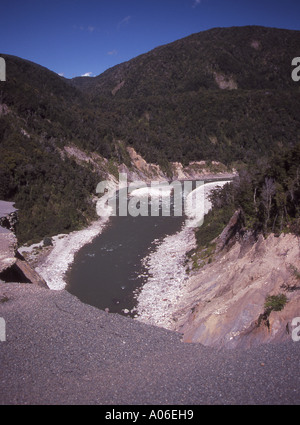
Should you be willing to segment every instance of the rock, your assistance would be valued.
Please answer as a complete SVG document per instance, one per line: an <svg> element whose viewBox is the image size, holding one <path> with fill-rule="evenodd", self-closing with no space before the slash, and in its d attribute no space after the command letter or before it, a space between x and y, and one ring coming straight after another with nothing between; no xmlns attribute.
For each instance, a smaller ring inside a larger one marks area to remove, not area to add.
<svg viewBox="0 0 300 425"><path fill-rule="evenodd" d="M8 269L14 265L16 261L15 254L17 247L17 241L16 237L13 232L17 218L17 210L13 207L14 203L10 202L0 201L0 274Z"/></svg>
<svg viewBox="0 0 300 425"><path fill-rule="evenodd" d="M183 333L183 342L198 342L208 346L233 348L237 347L246 348L269 342L282 342L291 338L291 325L293 318L299 316L300 296L300 290L290 290L285 289L296 285L295 281L297 277L291 272L290 263L296 267L299 263L299 246L297 237L291 234L279 236L271 235L266 239L261 237L240 256L243 241L238 241L217 259L189 278L187 288L173 317L177 319L172 329ZM284 293L287 297L288 301L281 311L272 311L268 318L268 327L263 321L259 324L259 317L264 311L264 304L267 296Z"/></svg>
<svg viewBox="0 0 300 425"><path fill-rule="evenodd" d="M17 259L16 262L16 266L18 269L25 277L29 282L45 288L49 288L48 287L44 279L32 268L31 267L25 260Z"/></svg>
<svg viewBox="0 0 300 425"><path fill-rule="evenodd" d="M15 254L17 246L17 240L14 234L10 231L4 228L0 227L0 274L1 274L14 265L16 261Z"/></svg>
<svg viewBox="0 0 300 425"><path fill-rule="evenodd" d="M228 224L224 229L220 235L216 238L216 250L215 252L217 253L224 249L225 247L229 248L236 242L238 233L242 228L243 222L240 209L239 211L238 209L233 215Z"/></svg>
<svg viewBox="0 0 300 425"><path fill-rule="evenodd" d="M14 208L14 203L12 202L0 201L0 226L4 228L13 232L15 232L15 226L17 222L17 210L18 209Z"/></svg>
<svg viewBox="0 0 300 425"><path fill-rule="evenodd" d="M44 247L53 246L53 242L51 237L45 237L43 241L43 243Z"/></svg>
<svg viewBox="0 0 300 425"><path fill-rule="evenodd" d="M220 178L227 178L231 179L237 175L236 169L229 170L221 163L212 161L212 164L217 172L212 172L210 166L205 161L195 162L191 162L188 166L184 167L181 163L177 162L170 163L170 169L168 173L162 170L159 165L146 162L144 158L140 155L131 147L127 147L127 151L131 164L130 168L124 164L119 165L118 168L119 173L126 173L128 177L128 181L143 181L149 183L152 181L167 181L171 178L174 180L197 180Z"/></svg>
<svg viewBox="0 0 300 425"><path fill-rule="evenodd" d="M17 239L14 233L15 225L17 221L17 210L13 207L14 203L8 202L0 201L0 221L1 225L0 230L0 275L1 281L8 282L33 283L48 289L47 284L41 276L34 270L31 267L17 251Z"/></svg>

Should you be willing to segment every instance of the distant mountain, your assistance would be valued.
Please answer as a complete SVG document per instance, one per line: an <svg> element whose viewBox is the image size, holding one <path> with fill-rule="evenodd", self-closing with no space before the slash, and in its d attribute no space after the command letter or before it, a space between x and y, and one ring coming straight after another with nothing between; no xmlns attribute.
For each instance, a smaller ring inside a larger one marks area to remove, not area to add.
<svg viewBox="0 0 300 425"><path fill-rule="evenodd" d="M255 26L245 27L217 28L195 34L166 45L158 47L129 61L116 66L93 78L87 77L77 77L72 80L74 85L94 96L110 96L114 89L116 98L129 98L142 96L161 95L169 96L171 94L193 92L201 89L218 89L222 84L222 78L217 76L224 76L224 88L237 88L245 90L270 89L282 89L295 88L291 77L291 59L300 53L299 41L300 37L299 31L270 28ZM116 88L124 81L123 87Z"/></svg>
<svg viewBox="0 0 300 425"><path fill-rule="evenodd" d="M131 164L126 147L131 146L149 162L157 163L166 171L170 161L179 161L186 165L193 160L216 160L228 165L248 164L281 148L295 145L300 137L300 86L291 79L291 60L300 55L300 31L295 31L258 27L236 27L231 28L218 28L196 34L161 47L108 70L97 77L80 77L68 80L41 66L14 56L0 54L6 61L7 82L0 82L0 199L14 201L20 211L19 240L23 242L84 226L93 216L91 197L96 185L109 168L113 169L119 163ZM79 161L69 153L79 149L88 156L96 154L100 165L97 169L89 159ZM109 160L104 167L100 162L103 157Z"/></svg>
<svg viewBox="0 0 300 425"><path fill-rule="evenodd" d="M274 145L281 143L290 143L298 139L299 125L300 87L291 78L291 60L300 54L300 31L295 31L254 26L247 27L217 28L199 33L160 47L120 65L114 67L95 78L81 77L72 80L73 85L87 94L94 105L102 110L104 120L115 136L131 144L150 161L161 161L163 155L168 160L190 161L197 159L217 159L226 163L251 160L260 155L268 154Z"/></svg>

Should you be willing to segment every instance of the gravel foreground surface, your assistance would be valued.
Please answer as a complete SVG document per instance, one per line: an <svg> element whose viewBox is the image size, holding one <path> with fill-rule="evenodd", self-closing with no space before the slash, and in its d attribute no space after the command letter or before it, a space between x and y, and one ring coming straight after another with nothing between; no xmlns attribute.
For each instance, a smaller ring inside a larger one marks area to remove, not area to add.
<svg viewBox="0 0 300 425"><path fill-rule="evenodd" d="M74 404L132 405L265 404L300 404L300 342L291 342L275 345L265 345L249 350L217 350L197 344L183 344L179 334L114 314L109 314L84 304L66 291L50 291L30 284L0 284L0 316L6 321L6 341L0 341L0 404L53 404L57 405Z"/></svg>

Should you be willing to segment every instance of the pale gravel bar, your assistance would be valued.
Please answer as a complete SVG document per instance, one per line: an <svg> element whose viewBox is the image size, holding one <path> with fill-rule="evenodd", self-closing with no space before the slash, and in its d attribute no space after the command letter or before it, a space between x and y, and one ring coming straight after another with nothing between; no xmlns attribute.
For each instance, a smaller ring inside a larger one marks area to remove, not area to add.
<svg viewBox="0 0 300 425"><path fill-rule="evenodd" d="M185 344L181 342L181 335L166 329L114 314L109 314L81 302L65 290L50 291L31 284L0 283L0 315L6 322L6 341L0 341L0 405L7 405L154 405L182 406L203 405L300 405L300 342L289 341L281 344L268 344L246 350L218 350L198 344Z"/></svg>
<svg viewBox="0 0 300 425"><path fill-rule="evenodd" d="M37 273L44 278L49 288L53 290L63 290L66 286L66 273L69 267L73 262L76 253L85 245L92 242L94 238L101 234L103 230L109 222L111 208L106 205L108 199L115 194L117 186L112 181L110 184L110 190L99 199L96 204L96 209L97 213L100 218L84 229L66 234L57 235L52 238L53 244L53 248L41 264L39 264L36 268ZM29 252L36 246L41 246L42 243L38 244L35 244L28 248L23 246L20 250L21 254L25 252Z"/></svg>
<svg viewBox="0 0 300 425"><path fill-rule="evenodd" d="M196 243L194 233L194 228L184 224L181 230L175 234L168 236L158 245L156 249L143 259L143 263L149 276L142 288L137 294L137 320L150 324L170 329L174 326L173 314L177 311L179 303L183 300L187 289L186 285L188 277L184 263L186 252L194 248ZM204 204L202 210L203 215L208 213L211 208L211 204L209 196L213 190L226 184L229 181L218 181L211 183L207 183L191 193L192 197L196 191L203 191L203 198ZM185 224L194 219L193 211L190 208Z"/></svg>

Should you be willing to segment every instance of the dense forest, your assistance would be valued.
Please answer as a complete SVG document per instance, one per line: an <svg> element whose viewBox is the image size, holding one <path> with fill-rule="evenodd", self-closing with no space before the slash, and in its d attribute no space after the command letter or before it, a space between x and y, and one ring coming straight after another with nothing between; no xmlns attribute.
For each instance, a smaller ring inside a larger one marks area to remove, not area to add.
<svg viewBox="0 0 300 425"><path fill-rule="evenodd" d="M185 165L194 160L216 160L240 170L240 180L233 185L226 195L231 201L222 205L222 223L237 205L242 206L247 225L264 232L269 230L280 231L294 224L297 217L298 192L294 189L298 172L294 163L300 139L300 86L291 79L291 60L300 55L300 32L260 27L237 27L233 28L218 28L196 34L161 47L108 70L95 78L84 77L68 80L41 66L17 57L1 54L6 61L7 81L0 83L0 199L16 201L20 219L17 231L20 243L40 240L45 236L77 229L87 224L95 215L91 198L99 181L104 176L88 163L79 163L64 154L64 146L76 146L88 154L95 153L113 162L130 164L126 146L131 146L148 161L157 163L166 170L170 161L180 161ZM268 190L272 193L270 203L263 204ZM255 203L247 203L254 195ZM288 165L282 165L283 157Z"/></svg>
<svg viewBox="0 0 300 425"><path fill-rule="evenodd" d="M95 214L94 207L91 203L91 195L94 191L100 176L95 174L87 167L80 166L72 159L62 155L61 151L65 144L73 143L84 147L85 133L89 131L90 126L86 127L79 122L85 119L85 101L83 95L52 72L30 62L14 57L2 55L6 59L7 69L7 81L0 84L0 99L1 108L0 121L0 199L15 201L19 214L17 233L19 243L37 241L48 235L53 235L59 232L67 232L86 225Z"/></svg>
<svg viewBox="0 0 300 425"><path fill-rule="evenodd" d="M247 163L263 155L268 155L277 144L293 144L299 137L300 86L291 79L291 59L300 55L300 32L287 30L251 26L247 27L217 28L195 34L161 47L108 70L96 78L80 77L70 81L90 98L91 103L101 110L107 128L111 128L111 134L134 146L149 162L180 161L186 164L191 160L216 159L228 165L237 162Z"/></svg>
<svg viewBox="0 0 300 425"><path fill-rule="evenodd" d="M300 237L300 143L297 143L292 149L283 147L272 154L269 158L265 157L258 160L253 164L248 164L230 184L226 184L222 189L215 190L211 195L211 199L213 207L206 217L203 225L196 230L197 247L198 255L208 259L214 251L215 245L215 240L226 226L236 210L240 212L241 222L238 231L242 237L247 231L255 240L260 233L267 237L271 232L278 236L283 232L292 232Z"/></svg>

